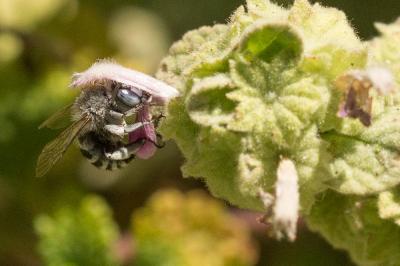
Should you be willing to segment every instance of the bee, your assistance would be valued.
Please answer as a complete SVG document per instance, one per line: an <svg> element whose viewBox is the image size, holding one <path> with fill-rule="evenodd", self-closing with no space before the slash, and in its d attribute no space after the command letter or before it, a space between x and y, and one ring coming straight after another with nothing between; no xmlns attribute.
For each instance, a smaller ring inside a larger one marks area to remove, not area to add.
<svg viewBox="0 0 400 266"><path fill-rule="evenodd" d="M47 144L39 156L36 171L36 176L43 176L60 160L70 145L77 139L82 153L93 165L102 169L113 170L124 166L137 156L144 159L151 157L157 148L162 146L159 141L161 137L155 130L162 115L152 119L150 112L150 107L156 105L162 105L172 98L178 96L178 91L166 84L142 73L129 69L108 61L99 61L84 72L73 75L71 87L81 87L81 92L74 103L63 108L44 121L39 127L57 128L60 120L72 117L73 122L52 141ZM134 123L126 123L128 117L136 117Z"/></svg>

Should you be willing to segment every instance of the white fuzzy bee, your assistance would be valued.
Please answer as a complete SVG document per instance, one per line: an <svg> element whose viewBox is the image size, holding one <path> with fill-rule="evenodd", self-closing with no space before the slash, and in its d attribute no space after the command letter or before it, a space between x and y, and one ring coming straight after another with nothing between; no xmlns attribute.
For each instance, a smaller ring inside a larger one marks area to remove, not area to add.
<svg viewBox="0 0 400 266"><path fill-rule="evenodd" d="M41 124L40 128L45 127L56 128L59 120L66 117L72 118L73 123L68 127L56 138L45 146L38 159L36 171L36 176L43 176L61 159L67 149L77 137L82 154L96 167L111 170L124 166L136 156L140 158L146 159L152 156L159 145L155 129L161 116L153 120L149 110L152 105L163 105L173 98L178 96L179 92L174 88L150 76L124 67L109 61L102 60L96 63L84 72L73 74L71 88L81 88L81 93L74 103L61 109ZM135 124L127 124L126 117L136 116ZM123 140L127 135L128 141Z"/></svg>

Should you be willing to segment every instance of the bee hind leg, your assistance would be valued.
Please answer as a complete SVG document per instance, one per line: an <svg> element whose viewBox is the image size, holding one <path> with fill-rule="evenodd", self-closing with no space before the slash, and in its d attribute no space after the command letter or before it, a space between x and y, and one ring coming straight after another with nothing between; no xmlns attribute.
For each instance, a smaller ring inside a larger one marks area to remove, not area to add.
<svg viewBox="0 0 400 266"><path fill-rule="evenodd" d="M160 149L164 147L165 147L166 144L162 137L162 135L158 133L156 133L157 140L156 141L150 140L152 139L147 139L147 141L151 142L153 145Z"/></svg>

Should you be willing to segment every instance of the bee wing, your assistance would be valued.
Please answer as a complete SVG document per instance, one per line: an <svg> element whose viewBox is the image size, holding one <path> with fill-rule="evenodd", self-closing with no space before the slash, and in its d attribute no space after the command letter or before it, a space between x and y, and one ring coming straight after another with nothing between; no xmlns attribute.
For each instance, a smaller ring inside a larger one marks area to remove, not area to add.
<svg viewBox="0 0 400 266"><path fill-rule="evenodd" d="M75 122L67 128L58 136L52 141L47 144L43 149L38 159L36 170L36 176L39 177L44 176L62 157L67 149L82 130L87 124L91 119L87 117L83 117L83 118Z"/></svg>
<svg viewBox="0 0 400 266"><path fill-rule="evenodd" d="M122 83L146 92L152 95L157 102L165 103L172 98L179 96L178 90L161 81L143 73L127 68L107 60L103 60L96 63L84 72L74 74L72 80L71 87L82 87L94 84L95 82L107 79Z"/></svg>
<svg viewBox="0 0 400 266"><path fill-rule="evenodd" d="M74 104L71 104L64 107L56 112L43 122L39 127L39 129L46 127L53 129L57 129L66 127L68 122L70 122L71 113L71 109L73 105Z"/></svg>

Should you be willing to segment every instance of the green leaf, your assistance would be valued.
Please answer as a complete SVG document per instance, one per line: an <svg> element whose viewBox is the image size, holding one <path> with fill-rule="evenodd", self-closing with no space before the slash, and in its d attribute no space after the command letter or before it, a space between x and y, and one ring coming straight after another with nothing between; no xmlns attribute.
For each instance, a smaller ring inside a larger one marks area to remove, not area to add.
<svg viewBox="0 0 400 266"><path fill-rule="evenodd" d="M268 207L261 199L260 191L274 195L277 168L281 158L288 158L296 166L300 192L300 208L303 216L334 245L349 250L355 260L362 265L399 265L399 230L395 224L399 219L396 187L400 182L400 112L400 85L391 95L380 95L378 90L367 88L372 102L372 125L366 128L358 119L338 117L338 110L350 88L339 88L335 80L353 70L362 70L378 66L392 71L396 81L400 82L400 70L399 21L389 25L377 24L382 36L369 42L361 42L343 12L303 0L295 0L292 7L285 9L266 0L247 0L247 9L239 7L226 25L202 28L191 32L175 44L161 66L157 76L175 86L182 92L182 97L171 102L167 108L167 118L161 129L163 135L175 139L187 161L182 168L184 175L202 178L214 195L242 208L267 211ZM392 242L386 245L385 238Z"/></svg>
<svg viewBox="0 0 400 266"><path fill-rule="evenodd" d="M387 219L391 220L395 223L400 226L400 190L397 188L392 190L383 192L379 194L378 200L378 204L379 216L383 219Z"/></svg>
<svg viewBox="0 0 400 266"><path fill-rule="evenodd" d="M333 133L328 133L324 135L324 139L330 143L329 151L332 155L333 159L330 163L330 171L333 179L328 182L329 186L342 193L349 194L354 194L365 195L379 192L390 188L400 183L400 166L398 161L399 153L395 150L372 143L366 143L357 138Z"/></svg>
<svg viewBox="0 0 400 266"><path fill-rule="evenodd" d="M378 210L376 204L376 198L354 197L333 192L328 192L317 201L306 220L309 227L314 230L322 234L334 247L347 250L350 254L353 260L359 265L371 266L392 265L399 265L400 259L400 255L398 251L400 244L400 227L389 221L381 219L378 215Z"/></svg>
<svg viewBox="0 0 400 266"><path fill-rule="evenodd" d="M186 108L192 120L199 124L207 126L224 126L232 120L232 112L235 108L235 103L226 98L226 94L233 90L235 85L229 78L227 75L219 74L218 75L195 81L193 85L192 91L186 101Z"/></svg>
<svg viewBox="0 0 400 266"><path fill-rule="evenodd" d="M259 20L247 28L242 37L239 46L240 53L241 53L250 61L252 58L257 57L266 62L270 61L276 57L284 57L287 61L298 59L301 55L303 49L302 46L302 41L300 37L289 25L281 24L276 23L276 24L271 23L267 20Z"/></svg>
<svg viewBox="0 0 400 266"><path fill-rule="evenodd" d="M306 213L314 201L313 195L327 188L326 180L334 179L328 172L331 156L327 150L328 144L318 136L323 132L339 128L342 122L335 116L341 96L332 83L336 77L353 66L362 67L367 63L365 49L341 12L297 0L291 9L284 9L268 1L248 0L247 12L241 7L233 14L228 24L202 28L188 33L171 48L170 55L164 59L157 76L175 86L182 92L182 97L171 102L167 111L167 118L161 129L164 136L174 139L183 152L187 162L182 168L184 175L204 178L213 194L241 207L259 210L264 207L258 195L260 190L273 191L276 178L276 169L281 155L300 162L296 165L300 170L299 180L302 185L302 208ZM301 157L311 156L310 161L304 161Z"/></svg>

